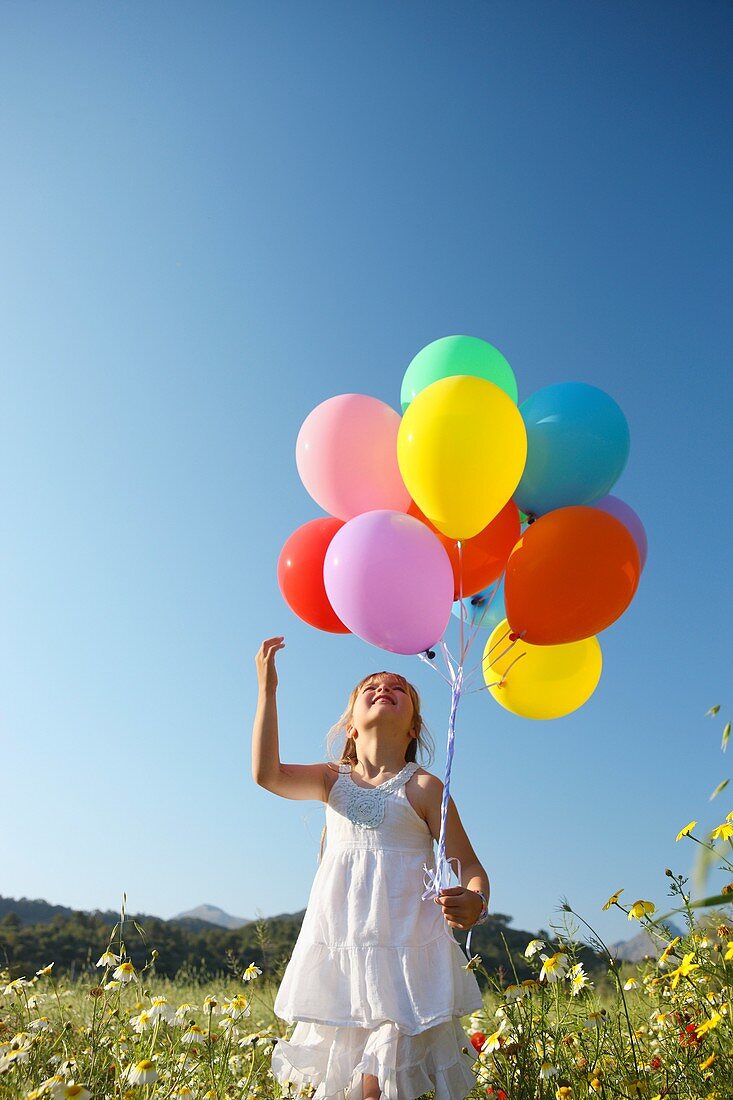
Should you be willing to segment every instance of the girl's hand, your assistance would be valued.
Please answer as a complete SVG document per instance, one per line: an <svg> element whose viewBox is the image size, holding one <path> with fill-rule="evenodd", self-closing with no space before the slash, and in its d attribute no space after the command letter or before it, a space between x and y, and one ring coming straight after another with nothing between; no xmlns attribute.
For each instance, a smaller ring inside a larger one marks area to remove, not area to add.
<svg viewBox="0 0 733 1100"><path fill-rule="evenodd" d="M284 636L277 636L264 641L255 657L259 689L261 694L274 694L278 685L278 678L275 663L275 653L284 647Z"/></svg>
<svg viewBox="0 0 733 1100"><path fill-rule="evenodd" d="M462 886L443 889L438 897L434 899L442 908L444 918L449 926L465 930L471 928L478 919L483 908L482 900L478 894Z"/></svg>

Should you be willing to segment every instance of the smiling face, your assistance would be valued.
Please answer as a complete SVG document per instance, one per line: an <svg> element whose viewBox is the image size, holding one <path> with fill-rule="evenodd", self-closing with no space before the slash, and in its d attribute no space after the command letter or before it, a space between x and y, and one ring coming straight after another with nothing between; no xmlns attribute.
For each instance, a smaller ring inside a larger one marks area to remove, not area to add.
<svg viewBox="0 0 733 1100"><path fill-rule="evenodd" d="M401 676L391 673L378 673L368 678L357 687L351 710L351 726L360 733L366 733L371 730L382 730L407 736L415 736L414 723L415 709L408 684Z"/></svg>

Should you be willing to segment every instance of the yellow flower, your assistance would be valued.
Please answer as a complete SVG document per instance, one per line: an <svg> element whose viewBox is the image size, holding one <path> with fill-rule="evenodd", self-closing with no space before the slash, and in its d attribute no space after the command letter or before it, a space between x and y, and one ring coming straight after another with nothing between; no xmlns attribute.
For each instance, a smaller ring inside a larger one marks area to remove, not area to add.
<svg viewBox="0 0 733 1100"><path fill-rule="evenodd" d="M733 836L733 823L726 821L711 831L710 840L727 839Z"/></svg>
<svg viewBox="0 0 733 1100"><path fill-rule="evenodd" d="M733 940L727 942L727 948L726 952L724 956L724 961L729 961L733 960Z"/></svg>
<svg viewBox="0 0 733 1100"><path fill-rule="evenodd" d="M637 900L632 906L627 919L640 919L645 915L649 914L650 915L655 912L655 905L651 902L641 900Z"/></svg>
<svg viewBox="0 0 733 1100"><path fill-rule="evenodd" d="M712 1053L709 1057L699 1064L699 1067L701 1071L708 1069L713 1065L716 1060L716 1055Z"/></svg>
<svg viewBox="0 0 733 1100"><path fill-rule="evenodd" d="M630 977L625 983L623 987L625 991L628 991L637 988L638 982L636 978Z"/></svg>
<svg viewBox="0 0 733 1100"><path fill-rule="evenodd" d="M667 946L663 951L659 958L658 963L659 967L664 967L670 955L676 946L680 941L680 937L675 937Z"/></svg>
<svg viewBox="0 0 733 1100"><path fill-rule="evenodd" d="M715 1029L722 1020L722 1016L718 1012L714 1012L712 1016L697 1027L696 1032L697 1036L700 1037L709 1031Z"/></svg>
<svg viewBox="0 0 733 1100"><path fill-rule="evenodd" d="M695 819L686 825L676 836L676 842L688 835L689 835L694 828L698 823Z"/></svg>
<svg viewBox="0 0 733 1100"><path fill-rule="evenodd" d="M675 989L681 977L689 976L692 971L699 968L699 964L691 963L694 956L694 952L685 955L682 962L678 968L670 973L672 980L671 986Z"/></svg>
<svg viewBox="0 0 733 1100"><path fill-rule="evenodd" d="M556 1091L556 1100L569 1100L572 1096L572 1088L569 1086L560 1086Z"/></svg>
<svg viewBox="0 0 733 1100"><path fill-rule="evenodd" d="M120 957L107 949L102 955L95 965L99 967L110 967L120 962Z"/></svg>
<svg viewBox="0 0 733 1100"><path fill-rule="evenodd" d="M245 970L242 976L244 981L249 981L262 974L262 970L253 963L251 963Z"/></svg>
<svg viewBox="0 0 733 1100"><path fill-rule="evenodd" d="M182 1033L181 1041L186 1044L197 1044L203 1042L205 1037L203 1029L194 1023L193 1023Z"/></svg>
<svg viewBox="0 0 733 1100"><path fill-rule="evenodd" d="M543 962L539 977L540 982L546 980L549 984L557 981L565 976L567 970L568 956L561 952L557 952L550 956L541 955Z"/></svg>
<svg viewBox="0 0 733 1100"><path fill-rule="evenodd" d="M617 891L609 898L602 908L603 911L607 911L612 905L616 904L620 895L623 891L623 888Z"/></svg>
<svg viewBox="0 0 733 1100"><path fill-rule="evenodd" d="M129 961L121 963L115 970L113 973L113 979L126 983L136 979L136 973L134 965Z"/></svg>
<svg viewBox="0 0 733 1100"><path fill-rule="evenodd" d="M129 1083L133 1085L138 1084L146 1085L157 1080L158 1076L154 1061L147 1059L143 1059L128 1069L127 1076Z"/></svg>
<svg viewBox="0 0 733 1100"><path fill-rule="evenodd" d="M37 976L46 976L50 974L55 963L53 962L39 970L35 972Z"/></svg>

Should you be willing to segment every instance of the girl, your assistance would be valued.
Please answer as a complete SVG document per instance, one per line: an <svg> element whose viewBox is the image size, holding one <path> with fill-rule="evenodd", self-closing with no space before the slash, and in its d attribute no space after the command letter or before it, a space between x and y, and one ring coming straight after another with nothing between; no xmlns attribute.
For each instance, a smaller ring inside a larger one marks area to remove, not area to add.
<svg viewBox="0 0 733 1100"><path fill-rule="evenodd" d="M327 845L316 874L303 924L275 1001L275 1014L296 1025L290 1040L279 1040L273 1051L272 1070L279 1082L317 1086L315 1100L342 1100L347 1088L351 1100L412 1100L435 1089L435 1100L463 1100L476 1082L471 1067L474 1057L459 1018L483 1006L478 984L449 928L468 929L485 916L490 885L451 800L447 820L447 854L460 860L462 886L445 889L438 898L422 900L424 865L433 862L433 840L439 837L442 783L414 762L424 737L418 693L401 675L383 672L366 677L352 691L346 711L334 730L347 734L339 764L283 765L279 759L275 655L285 644L281 635L264 641L256 657L259 691L252 746L252 777L261 787L290 799L319 799L326 804Z"/></svg>

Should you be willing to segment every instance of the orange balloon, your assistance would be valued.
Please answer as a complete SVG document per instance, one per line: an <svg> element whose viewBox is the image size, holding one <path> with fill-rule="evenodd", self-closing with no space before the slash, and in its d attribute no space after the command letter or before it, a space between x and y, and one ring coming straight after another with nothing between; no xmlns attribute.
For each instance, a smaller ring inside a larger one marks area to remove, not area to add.
<svg viewBox="0 0 733 1100"><path fill-rule="evenodd" d="M503 573L508 557L520 535L521 528L518 509L513 501L509 501L487 527L474 536L462 542L462 592L464 597L473 595L492 584ZM407 513L422 521L443 544L449 556L454 576L454 600L460 599L461 583L461 565L456 541L441 533L412 501Z"/></svg>
<svg viewBox="0 0 733 1100"><path fill-rule="evenodd" d="M636 590L641 569L639 553L635 540L624 524L609 514L587 506L572 506L557 509L540 517L524 531L507 561L505 584L505 606L511 630L533 645L557 645L576 641L596 635L616 620L628 606Z"/></svg>

